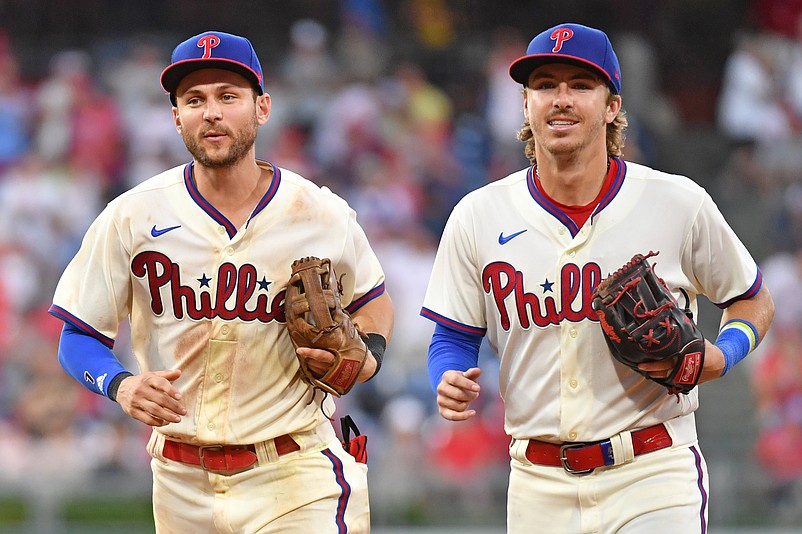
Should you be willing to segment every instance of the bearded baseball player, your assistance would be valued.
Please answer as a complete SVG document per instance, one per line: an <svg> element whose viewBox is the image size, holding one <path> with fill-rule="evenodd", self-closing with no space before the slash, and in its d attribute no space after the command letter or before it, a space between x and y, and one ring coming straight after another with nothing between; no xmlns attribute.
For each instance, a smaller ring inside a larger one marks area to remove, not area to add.
<svg viewBox="0 0 802 534"><path fill-rule="evenodd" d="M193 160L149 179L111 201L92 225L58 284L50 312L65 321L58 357L65 370L88 389L116 401L127 415L154 428L147 448L152 457L154 519L158 533L266 533L289 532L342 533L370 532L366 465L345 452L329 419L334 410L332 396L303 378L299 363L319 378L334 364L336 351L295 346L285 325L285 295L296 259L317 259L318 277L336 272L339 301L365 334L361 361L346 378L364 382L376 374L393 325L393 304L384 289L384 273L351 209L344 200L291 171L255 158L254 144L259 127L267 122L271 107L258 57L247 38L211 30L178 44L160 82L170 98L175 125ZM111 352L121 322L130 319L133 350L139 370L126 370Z"/></svg>
<svg viewBox="0 0 802 534"><path fill-rule="evenodd" d="M698 443L694 415L699 404L697 384L721 377L755 348L773 319L773 303L755 261L704 190L688 178L665 173L622 159L625 126L619 64L607 34L597 29L566 22L538 34L508 70L513 80L522 85L524 127L518 132L532 165L468 194L454 207L443 233L421 314L437 322L429 350L429 374L442 418L461 422L477 415L471 404L480 395L478 353L484 335L500 360L500 391L505 404L505 431L511 436L507 518L509 533L703 533L707 531L709 477ZM693 322L701 294L723 309L722 326L715 342L705 340Z"/></svg>

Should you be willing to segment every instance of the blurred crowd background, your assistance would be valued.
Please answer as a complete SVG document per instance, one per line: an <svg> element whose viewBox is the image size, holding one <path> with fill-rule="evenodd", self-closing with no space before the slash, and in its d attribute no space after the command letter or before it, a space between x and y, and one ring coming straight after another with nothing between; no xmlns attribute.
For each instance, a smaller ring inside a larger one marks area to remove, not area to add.
<svg viewBox="0 0 802 534"><path fill-rule="evenodd" d="M260 130L257 155L330 187L354 207L386 270L387 286L396 304L397 327L380 376L339 401L336 417L350 412L368 439L374 525L504 525L508 458L493 356L484 348L480 360L484 369L479 418L455 425L439 419L426 373L426 352L433 325L418 315L439 235L452 206L468 191L528 165L515 134L522 122L520 89L506 71L535 34L559 22L573 21L600 27L609 34L621 61L624 105L630 120L625 158L690 177L706 187L759 262L777 304L776 324L759 349L725 379L701 387L698 432L711 469L711 522L715 525L802 526L802 0L529 0L250 0L212 1L0 0L0 526L55 533L75 522L101 520L148 530L150 473L144 445L150 429L127 418L115 404L80 387L59 368L56 353L61 323L46 314L55 285L90 223L109 199L156 173L189 160L158 79L175 43L212 28L248 36L258 51L274 106L268 125ZM720 315L712 305L702 307L700 323L708 337L715 337ZM123 325L116 344L119 358L134 367Z"/></svg>

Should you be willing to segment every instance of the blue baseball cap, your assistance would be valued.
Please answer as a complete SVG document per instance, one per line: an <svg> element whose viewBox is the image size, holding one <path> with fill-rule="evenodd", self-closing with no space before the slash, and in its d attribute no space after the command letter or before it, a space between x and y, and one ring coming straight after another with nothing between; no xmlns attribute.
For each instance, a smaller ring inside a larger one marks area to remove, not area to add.
<svg viewBox="0 0 802 534"><path fill-rule="evenodd" d="M565 23L553 27L537 35L529 44L525 55L513 61L509 68L509 74L516 82L526 85L530 74L538 66L549 63L562 62L588 66L599 72L615 94L619 94L621 89L621 78L619 62L608 37L603 31L575 23Z"/></svg>
<svg viewBox="0 0 802 534"><path fill-rule="evenodd" d="M208 31L190 38L176 46L172 54L170 65L162 72L160 80L162 86L170 95L171 102L175 105L175 92L182 79L193 71L205 68L217 68L229 70L242 75L252 83L260 95L264 93L264 85L262 68L254 49L249 40L243 37L218 31Z"/></svg>

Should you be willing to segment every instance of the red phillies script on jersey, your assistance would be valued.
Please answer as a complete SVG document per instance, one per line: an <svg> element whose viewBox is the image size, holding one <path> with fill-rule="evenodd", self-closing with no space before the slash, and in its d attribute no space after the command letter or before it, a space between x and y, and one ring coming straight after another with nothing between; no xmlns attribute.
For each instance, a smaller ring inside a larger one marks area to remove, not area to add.
<svg viewBox="0 0 802 534"><path fill-rule="evenodd" d="M524 274L508 263L504 262L494 262L487 265L482 272L483 290L492 295L499 313L500 326L505 330L509 330L511 326L510 313L505 302L508 296L513 295L519 323L522 328L529 328L532 321L538 327L558 324L564 320L578 322L587 319L597 321L598 317L592 306L592 296L594 287L602 280L601 267L595 262L589 263L581 267L575 264L567 264L562 267L560 274L560 298L559 309L555 297L548 295L541 297L525 291ZM575 311L572 305L579 296L581 307Z"/></svg>
<svg viewBox="0 0 802 534"><path fill-rule="evenodd" d="M285 290L280 291L271 302L267 293L258 294L252 308L246 307L259 286L257 268L249 263L238 267L230 263L223 263L218 270L215 291L197 291L191 287L181 284L179 265L171 261L169 257L159 252L148 251L137 254L132 261L131 272L138 278L146 277L151 297L151 309L155 315L159 316L165 311L165 303L162 297L161 289L167 286L175 319L182 319L185 314L192 319L204 319L217 318L228 320L259 321L265 323L272 321L285 322L284 306ZM225 307L231 297L235 297L232 308Z"/></svg>

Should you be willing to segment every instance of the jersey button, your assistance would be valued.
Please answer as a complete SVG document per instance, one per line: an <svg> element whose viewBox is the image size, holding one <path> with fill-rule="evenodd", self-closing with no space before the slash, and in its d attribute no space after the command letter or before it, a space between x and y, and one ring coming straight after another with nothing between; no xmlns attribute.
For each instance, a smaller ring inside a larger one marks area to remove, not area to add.
<svg viewBox="0 0 802 534"><path fill-rule="evenodd" d="M571 379L569 382L570 387L576 389L578 385L578 381L575 379Z"/></svg>
<svg viewBox="0 0 802 534"><path fill-rule="evenodd" d="M226 230L224 226L219 226L218 228L218 232L221 234L225 234L226 232Z"/></svg>
<svg viewBox="0 0 802 534"><path fill-rule="evenodd" d="M569 252L568 256L572 258L575 257L576 253L575 251L570 251L572 252Z"/></svg>
<svg viewBox="0 0 802 534"><path fill-rule="evenodd" d="M216 374L214 378L214 379L216 383L220 383L223 381L223 377L222 374Z"/></svg>
<svg viewBox="0 0 802 534"><path fill-rule="evenodd" d="M577 330L575 328L571 328L569 331L569 334L571 338L576 338L578 334Z"/></svg>
<svg viewBox="0 0 802 534"><path fill-rule="evenodd" d="M569 441L575 441L577 437L577 432L573 431L568 434Z"/></svg>
<svg viewBox="0 0 802 534"><path fill-rule="evenodd" d="M213 422L209 422L207 425L207 429L210 430L214 430L215 428L215 424Z"/></svg>
<svg viewBox="0 0 802 534"><path fill-rule="evenodd" d="M232 247L228 247L225 252L227 256L232 256L234 253L234 251Z"/></svg>
<svg viewBox="0 0 802 534"><path fill-rule="evenodd" d="M229 332L229 327L227 326L222 326L221 331L221 332L223 335L227 335Z"/></svg>

